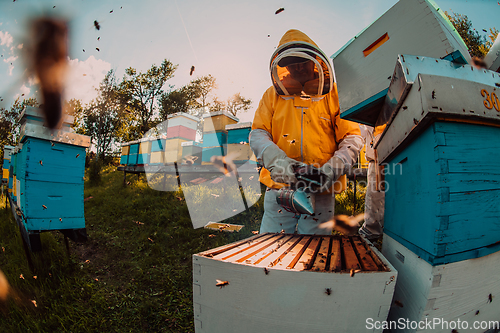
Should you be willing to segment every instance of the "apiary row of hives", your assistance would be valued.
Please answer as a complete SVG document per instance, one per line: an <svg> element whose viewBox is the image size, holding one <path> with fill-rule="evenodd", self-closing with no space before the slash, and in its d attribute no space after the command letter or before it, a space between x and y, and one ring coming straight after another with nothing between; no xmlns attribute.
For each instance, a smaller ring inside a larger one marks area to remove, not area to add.
<svg viewBox="0 0 500 333"><path fill-rule="evenodd" d="M210 164L211 156L223 156L230 155L236 164L241 164L245 163L256 164L256 160L249 146L249 134L251 130L251 123L239 123L237 118L225 112L217 112L204 116L202 142L197 142L196 138L199 119L186 113L178 113L168 116L165 132L151 138L147 138L122 144L120 164L126 166L173 164L201 165Z"/></svg>
<svg viewBox="0 0 500 333"><path fill-rule="evenodd" d="M65 116L62 126L59 130L51 130L44 126L44 118L40 109L27 106L20 117L20 137L19 144L15 147L4 147L4 162L4 177L8 176L7 187L13 211L17 219L24 237L33 250L40 250L39 233L44 231L59 230L80 230L85 228L85 224L83 204L84 173L86 149L90 144L90 137L72 133L70 127L73 121L72 116Z"/></svg>

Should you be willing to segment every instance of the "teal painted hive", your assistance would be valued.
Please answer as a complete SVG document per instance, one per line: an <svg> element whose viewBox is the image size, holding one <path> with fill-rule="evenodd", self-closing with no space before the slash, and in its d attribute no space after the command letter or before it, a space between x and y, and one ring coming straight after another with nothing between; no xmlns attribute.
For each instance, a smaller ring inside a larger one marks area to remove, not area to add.
<svg viewBox="0 0 500 333"><path fill-rule="evenodd" d="M14 167L14 174L16 178L16 187L17 205L23 213L23 227L28 234L37 234L42 231L57 230L76 230L85 228L85 223L83 203L84 173L86 149L90 144L90 138L70 132L69 127L65 126L59 130L50 130L44 127L42 122L35 122L33 116L26 121L27 116L36 115L40 118L41 110L27 107L21 116L20 144L16 148ZM71 123L73 118L68 116L64 123Z"/></svg>
<svg viewBox="0 0 500 333"><path fill-rule="evenodd" d="M500 135L500 128L472 124L436 122L402 152L389 161L386 180L390 187L386 193L386 216L390 217L385 224L385 232L390 236L413 251L431 264L439 264L479 257L500 250L499 236L500 232L500 157L496 140Z"/></svg>

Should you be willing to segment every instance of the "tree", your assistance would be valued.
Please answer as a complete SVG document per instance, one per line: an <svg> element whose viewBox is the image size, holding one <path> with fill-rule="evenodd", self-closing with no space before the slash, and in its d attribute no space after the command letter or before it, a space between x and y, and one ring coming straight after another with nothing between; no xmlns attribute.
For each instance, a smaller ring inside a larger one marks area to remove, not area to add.
<svg viewBox="0 0 500 333"><path fill-rule="evenodd" d="M126 69L124 77L121 86L127 105L138 121L138 127L141 135L147 132L154 125L155 113L157 109L156 100L164 93L162 89L166 81L174 76L177 65L172 64L169 60L165 59L159 67L153 64L146 73L142 73L131 67Z"/></svg>
<svg viewBox="0 0 500 333"><path fill-rule="evenodd" d="M110 149L116 137L116 133L121 126L123 119L124 113L126 113L125 105L121 103L119 86L117 82L113 70L110 70L97 89L98 94L97 98L93 100L83 109L84 117L83 129L85 134L91 137L91 141L95 146L97 156L104 160L105 155Z"/></svg>
<svg viewBox="0 0 500 333"><path fill-rule="evenodd" d="M238 112L245 111L249 109L252 102L250 99L246 99L238 92L231 97L224 101L218 100L216 96L213 101L210 105L210 112L224 111L228 112L234 116L236 116Z"/></svg>
<svg viewBox="0 0 500 333"><path fill-rule="evenodd" d="M217 88L216 79L209 74L209 75L198 78L190 82L190 83L187 87L187 92L189 96L190 100L190 106L194 108L200 108L204 107L209 106L208 97L212 90Z"/></svg>
<svg viewBox="0 0 500 333"><path fill-rule="evenodd" d="M190 96L187 86L185 86L177 90L171 90L170 92L162 94L159 100L160 104L160 114L162 119L166 119L168 115L179 112L189 112Z"/></svg>
<svg viewBox="0 0 500 333"><path fill-rule="evenodd" d="M250 99L246 99L238 92L228 99L227 104L227 111L233 115L235 117L237 113L241 111L245 111L249 109L252 102Z"/></svg>
<svg viewBox="0 0 500 333"><path fill-rule="evenodd" d="M0 108L0 155L3 156L3 147L6 145L17 145L19 138L19 134L20 128L19 117L23 110L27 106L39 107L40 105L36 99L37 98L28 98L21 101L19 96L14 102L10 109Z"/></svg>
<svg viewBox="0 0 500 333"><path fill-rule="evenodd" d="M464 41L467 46L469 50L470 55L482 58L487 54L495 39L498 34L498 30L495 28L490 28L490 35L489 37L491 41L488 41L485 37L480 35L479 32L474 29L471 22L466 15L458 14L452 12L453 16L445 11L445 14L448 18Z"/></svg>

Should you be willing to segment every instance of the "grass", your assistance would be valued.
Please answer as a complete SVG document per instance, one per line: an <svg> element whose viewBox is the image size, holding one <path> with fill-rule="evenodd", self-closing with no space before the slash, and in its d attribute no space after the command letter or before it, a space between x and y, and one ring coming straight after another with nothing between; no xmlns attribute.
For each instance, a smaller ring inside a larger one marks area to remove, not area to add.
<svg viewBox="0 0 500 333"><path fill-rule="evenodd" d="M86 179L84 197L94 197L85 202L86 223L89 240L83 244L70 243L71 255L67 255L62 234L55 232L41 234L43 251L32 255L36 272L30 272L23 249L19 231L3 198L0 204L0 267L7 277L16 296L10 299L6 307L0 308L0 332L194 332L192 304L192 254L252 236L251 231L259 229L263 211L263 196L250 209L224 221L228 223L246 225L239 233L227 233L193 228L182 192L159 192L148 187L145 176L127 175L127 181L131 183L123 188L123 173L115 171L116 167L110 166L102 169L100 185L93 185ZM337 213L352 213L352 191L338 197ZM362 207L363 189L358 190L358 212Z"/></svg>

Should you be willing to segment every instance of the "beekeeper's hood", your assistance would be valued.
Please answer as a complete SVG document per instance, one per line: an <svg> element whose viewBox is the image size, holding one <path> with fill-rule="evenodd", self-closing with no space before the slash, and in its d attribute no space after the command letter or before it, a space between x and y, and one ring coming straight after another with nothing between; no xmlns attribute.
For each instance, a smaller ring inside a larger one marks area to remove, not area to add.
<svg viewBox="0 0 500 333"><path fill-rule="evenodd" d="M293 29L286 32L281 39L278 47L271 57L270 68L271 76L274 87L276 91L279 95L298 95L321 96L329 93L333 86L333 70L328 59L315 43L305 34L298 30ZM313 73L310 77L304 80L303 68L312 69ZM294 67L300 73L294 72Z"/></svg>

